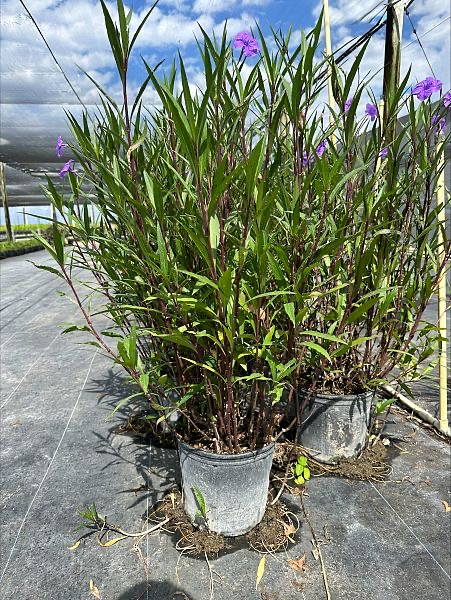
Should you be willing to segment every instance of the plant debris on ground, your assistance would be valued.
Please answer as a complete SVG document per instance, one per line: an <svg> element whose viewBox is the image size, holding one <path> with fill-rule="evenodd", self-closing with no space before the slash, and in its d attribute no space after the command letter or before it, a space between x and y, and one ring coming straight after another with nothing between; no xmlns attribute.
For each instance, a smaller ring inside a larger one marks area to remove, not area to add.
<svg viewBox="0 0 451 600"><path fill-rule="evenodd" d="M359 457L343 459L336 465L322 463L308 456L308 465L313 476L332 475L339 476L351 479L378 481L382 481L386 479L391 472L391 468L387 463L387 449L380 439L373 444L368 445L362 452ZM285 471L290 464L295 462L299 454L306 455L301 446L289 442L285 442L277 445L276 451L274 457L274 465L280 469ZM293 494L293 489L287 486L288 491ZM295 493L297 488L293 488Z"/></svg>
<svg viewBox="0 0 451 600"><path fill-rule="evenodd" d="M274 552L282 550L295 541L294 537L299 529L299 523L295 515L286 509L284 505L278 501L273 506L269 500L263 520L245 536L240 536L236 538L226 538L219 534L203 529L199 529L193 526L185 512L181 493L177 488L166 494L164 498L156 505L148 516L148 520L153 523L157 523L169 518L169 522L161 530L177 536L176 548L182 552L200 556L217 556L221 550L229 551L242 546L245 539L251 548L259 553Z"/></svg>

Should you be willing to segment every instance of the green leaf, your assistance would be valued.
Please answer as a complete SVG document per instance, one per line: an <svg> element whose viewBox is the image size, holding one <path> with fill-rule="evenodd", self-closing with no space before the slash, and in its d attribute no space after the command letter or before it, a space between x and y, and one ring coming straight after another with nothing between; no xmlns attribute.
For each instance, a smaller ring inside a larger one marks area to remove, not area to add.
<svg viewBox="0 0 451 600"><path fill-rule="evenodd" d="M206 519L206 505L204 497L201 491L195 486L193 486L192 489L198 509L203 518Z"/></svg>
<svg viewBox="0 0 451 600"><path fill-rule="evenodd" d="M157 226L157 244L158 248L159 262L162 274L166 278L169 272L169 267L167 253L165 246L165 244L161 230L161 226Z"/></svg>
<svg viewBox="0 0 451 600"><path fill-rule="evenodd" d="M140 377L139 378L139 382L145 394L147 393L149 385L149 373L141 373Z"/></svg>
<svg viewBox="0 0 451 600"><path fill-rule="evenodd" d="M104 17L105 25L107 32L108 38L115 60L117 68L122 80L124 73L124 63L122 50L119 33L115 25L105 4L104 0L100 0Z"/></svg>
<svg viewBox="0 0 451 600"><path fill-rule="evenodd" d="M192 272L183 270L178 271L180 272L190 276L198 280L198 281L215 289L218 289L218 286L210 279L204 276L197 273Z"/></svg>
<svg viewBox="0 0 451 600"><path fill-rule="evenodd" d="M388 407L396 401L395 397L384 400L378 401L376 404L376 412L378 415L385 411Z"/></svg>
<svg viewBox="0 0 451 600"><path fill-rule="evenodd" d="M226 306L228 303L232 294L232 273L229 267L223 272L218 281L218 286L222 297L223 303Z"/></svg>
<svg viewBox="0 0 451 600"><path fill-rule="evenodd" d="M122 0L117 0L118 14L119 18L120 34L122 46L123 55L124 57L128 55L128 40L129 42L127 19L125 13L123 2Z"/></svg>
<svg viewBox="0 0 451 600"><path fill-rule="evenodd" d="M180 333L173 333L169 334L155 333L154 331L153 335L165 341L173 343L180 346L188 348L191 350L196 351L196 349L192 342L185 336Z"/></svg>
<svg viewBox="0 0 451 600"><path fill-rule="evenodd" d="M218 246L220 238L220 226L218 216L215 214L213 214L210 219L210 225L209 223L210 231L210 242L212 249L216 250Z"/></svg>
<svg viewBox="0 0 451 600"><path fill-rule="evenodd" d="M252 150L249 157L246 167L246 194L249 199L254 191L257 182L257 178L260 173L262 165L264 154L264 146L265 138L262 138L255 146Z"/></svg>
<svg viewBox="0 0 451 600"><path fill-rule="evenodd" d="M284 308L286 313L290 319L293 325L296 326L295 311L293 302L289 302L284 304Z"/></svg>
<svg viewBox="0 0 451 600"><path fill-rule="evenodd" d="M53 227L53 238L57 260L57 261L62 268L65 262L64 257L64 245L62 237L57 225L54 222Z"/></svg>
<svg viewBox="0 0 451 600"><path fill-rule="evenodd" d="M47 271L63 279L64 279L64 277L61 272L56 269L56 268L46 265L38 265L36 264L32 261L30 261L36 268Z"/></svg>
<svg viewBox="0 0 451 600"><path fill-rule="evenodd" d="M92 332L91 331L91 330L87 325L79 326L75 325L71 325L63 330L61 334L63 335L69 333L76 331Z"/></svg>
<svg viewBox="0 0 451 600"><path fill-rule="evenodd" d="M133 398L137 397L142 396L142 392L141 391L137 393L135 393L121 400L116 406L113 410L105 419L106 421L110 420L115 413L127 402Z"/></svg>
<svg viewBox="0 0 451 600"><path fill-rule="evenodd" d="M362 304L352 312L346 320L346 324L352 323L356 321L378 302L379 298L380 297L376 296L367 300L367 301Z"/></svg>
<svg viewBox="0 0 451 600"><path fill-rule="evenodd" d="M323 356L330 362L331 360L329 353L322 347L314 342L309 341L305 341L305 342L300 343L300 346L304 346L309 348L322 355Z"/></svg>

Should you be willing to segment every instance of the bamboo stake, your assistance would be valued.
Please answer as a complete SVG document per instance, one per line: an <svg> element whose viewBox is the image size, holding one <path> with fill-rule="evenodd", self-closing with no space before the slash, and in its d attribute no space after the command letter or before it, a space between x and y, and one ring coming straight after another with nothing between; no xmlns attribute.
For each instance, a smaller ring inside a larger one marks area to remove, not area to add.
<svg viewBox="0 0 451 600"><path fill-rule="evenodd" d="M447 394L447 323L446 300L446 282L447 276L445 272L440 278L438 292L438 322L442 339L440 343L439 366L439 384L440 388L439 399L439 428L444 433L448 433L448 426L447 405L448 401ZM439 222L444 229L446 225L445 198L444 163L444 150L442 147L440 161L438 167L440 171L437 188L437 203L441 208L438 216ZM442 228L439 227L438 241L440 252L438 259L440 265L445 259L445 252Z"/></svg>

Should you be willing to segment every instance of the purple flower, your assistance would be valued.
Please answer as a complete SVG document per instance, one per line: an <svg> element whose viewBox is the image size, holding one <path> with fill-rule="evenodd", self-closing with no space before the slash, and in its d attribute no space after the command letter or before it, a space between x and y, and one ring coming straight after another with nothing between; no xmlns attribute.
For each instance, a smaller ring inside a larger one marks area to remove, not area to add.
<svg viewBox="0 0 451 600"><path fill-rule="evenodd" d="M412 89L412 94L417 96L418 100L422 101L428 99L432 94L441 90L442 86L442 82L438 80L433 77L428 77L415 85Z"/></svg>
<svg viewBox="0 0 451 600"><path fill-rule="evenodd" d="M309 156L306 151L303 152L302 163L304 167L308 166L310 164L314 161L315 157L315 156L319 158L323 155L325 150L326 150L328 143L327 139L324 139L316 148L315 147L314 154Z"/></svg>
<svg viewBox="0 0 451 600"><path fill-rule="evenodd" d="M61 136L58 136L57 140L56 147L57 156L60 157L62 156L62 152L64 147L67 147L67 144L64 143Z"/></svg>
<svg viewBox="0 0 451 600"><path fill-rule="evenodd" d="M306 151L304 151L303 154L302 163L304 167L305 167L310 164L311 164L314 159L314 157L312 156L308 156Z"/></svg>
<svg viewBox="0 0 451 600"><path fill-rule="evenodd" d="M353 97L351 97L347 99L344 105L344 111L346 114L349 110L351 106L353 99Z"/></svg>
<svg viewBox="0 0 451 600"><path fill-rule="evenodd" d="M243 53L247 57L252 57L256 55L259 51L259 47L258 42L249 32L244 31L237 34L234 41L234 48L241 48Z"/></svg>
<svg viewBox="0 0 451 600"><path fill-rule="evenodd" d="M378 115L378 111L376 106L375 105L371 103L367 103L366 106L365 115L369 116L372 122L376 119Z"/></svg>
<svg viewBox="0 0 451 600"><path fill-rule="evenodd" d="M71 159L69 161L65 163L65 164L58 175L62 178L64 178L65 174L69 172L74 172L74 170L72 166L72 162L73 164L75 160Z"/></svg>
<svg viewBox="0 0 451 600"><path fill-rule="evenodd" d="M321 157L327 147L327 139L325 139L317 146L315 150L315 155L316 153L317 157Z"/></svg>
<svg viewBox="0 0 451 600"><path fill-rule="evenodd" d="M449 91L444 95L443 99L443 103L446 109L447 108L451 106L451 91Z"/></svg>
<svg viewBox="0 0 451 600"><path fill-rule="evenodd" d="M379 156L381 159L385 159L387 157L388 153L388 147L384 147L379 154Z"/></svg>
<svg viewBox="0 0 451 600"><path fill-rule="evenodd" d="M431 126L434 126L437 122L438 124L436 131L438 133L443 133L445 130L446 126L446 122L445 118L441 118L440 119L438 115L433 115L431 121Z"/></svg>

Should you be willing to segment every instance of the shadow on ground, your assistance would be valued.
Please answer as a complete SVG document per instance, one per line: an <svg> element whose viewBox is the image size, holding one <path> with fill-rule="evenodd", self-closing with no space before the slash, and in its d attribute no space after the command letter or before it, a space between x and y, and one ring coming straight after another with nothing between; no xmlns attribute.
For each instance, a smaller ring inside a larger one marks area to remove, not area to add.
<svg viewBox="0 0 451 600"><path fill-rule="evenodd" d="M142 582L141 584L135 585L120 596L117 600L193 600L192 597L178 587L177 589L170 581L150 581L148 582Z"/></svg>
<svg viewBox="0 0 451 600"><path fill-rule="evenodd" d="M88 392L96 394L97 402L100 407L110 413L123 401L128 397L139 392L138 387L131 382L125 375L123 371L110 367L105 371L105 375L101 378L97 379L92 378L86 388ZM146 403L143 397L140 397L132 398L121 405L117 412L124 417L129 417L135 412L138 407L142 409L146 407Z"/></svg>
<svg viewBox="0 0 451 600"><path fill-rule="evenodd" d="M104 455L105 459L101 471L107 473L120 463L127 463L135 467L137 473L142 479L142 484L133 489L124 489L121 493L135 493L129 508L149 501L151 506L160 499L164 491L180 483L180 472L176 449L153 442L148 435L131 430L118 433L118 425L125 424L132 417L143 413L146 407L146 403L142 396L130 399L118 408L111 421L112 425L106 435L93 430L93 434L97 438L96 453ZM96 394L98 405L107 412L107 419L120 402L131 395L137 393L137 388L131 384L125 375L110 367L105 373L105 377L90 380L88 391Z"/></svg>

